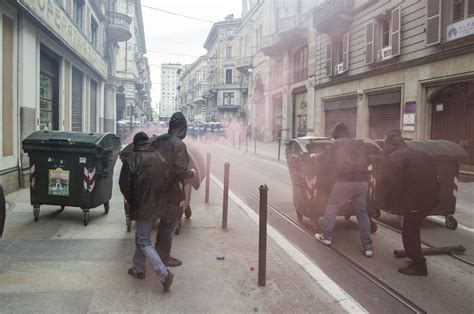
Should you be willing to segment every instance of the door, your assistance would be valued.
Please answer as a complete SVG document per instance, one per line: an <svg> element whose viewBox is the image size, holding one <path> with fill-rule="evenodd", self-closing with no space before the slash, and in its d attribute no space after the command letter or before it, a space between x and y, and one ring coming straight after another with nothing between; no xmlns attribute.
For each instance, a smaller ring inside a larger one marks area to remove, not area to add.
<svg viewBox="0 0 474 314"><path fill-rule="evenodd" d="M90 80L90 132L97 132L97 84L94 80Z"/></svg>
<svg viewBox="0 0 474 314"><path fill-rule="evenodd" d="M272 98L273 109L272 130L273 139L275 140L279 138L281 138L282 124L282 96L283 95L279 94L278 95L274 95Z"/></svg>
<svg viewBox="0 0 474 314"><path fill-rule="evenodd" d="M332 137L331 133L333 128L338 122L342 122L348 127L351 137L356 137L357 117L357 108L342 108L344 109L325 110L325 137Z"/></svg>
<svg viewBox="0 0 474 314"><path fill-rule="evenodd" d="M387 104L383 105L369 106L369 138L374 139L384 139L385 135L388 131L396 129L400 129L400 104L399 103L395 104Z"/></svg>
<svg viewBox="0 0 474 314"><path fill-rule="evenodd" d="M71 105L72 127L72 131L82 132L82 124L83 104L82 106L83 100L83 74L77 69L73 66L72 73L72 77L71 84L72 88L71 93Z"/></svg>
<svg viewBox="0 0 474 314"><path fill-rule="evenodd" d="M42 47L40 58L40 112L40 130L59 130L59 105L58 100L59 96L58 77L59 67L57 58L49 49Z"/></svg>
<svg viewBox="0 0 474 314"><path fill-rule="evenodd" d="M299 137L306 136L307 122L307 104L306 93L301 93L299 94L294 94L293 99L293 138Z"/></svg>

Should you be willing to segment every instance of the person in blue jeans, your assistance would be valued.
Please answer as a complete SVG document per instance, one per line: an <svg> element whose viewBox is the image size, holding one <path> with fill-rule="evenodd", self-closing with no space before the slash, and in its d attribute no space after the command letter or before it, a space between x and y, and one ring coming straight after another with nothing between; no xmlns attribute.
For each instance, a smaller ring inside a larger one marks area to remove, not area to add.
<svg viewBox="0 0 474 314"><path fill-rule="evenodd" d="M338 212L341 208L349 202L352 204L358 223L364 256L371 257L373 253L371 237L371 224L367 209L366 201L368 190L368 168L369 160L367 148L363 142L352 138L347 127L344 123L338 122L331 133L335 141L327 150L317 157L319 165L324 169L331 169L331 176L334 176L335 183L329 196L322 227L322 232L315 234L316 239L326 245L331 245L333 237L333 230Z"/></svg>
<svg viewBox="0 0 474 314"><path fill-rule="evenodd" d="M152 142L145 133L139 132L134 136L133 143L133 151L125 149L121 152L121 158L123 162L119 180L120 189L130 207L130 219L136 221L136 227L135 242L136 246L133 261L133 267L128 270L128 274L139 279L145 279L146 269L146 260L148 260L162 285L165 291L168 291L173 281L174 275L166 267L160 256L153 245L151 239L152 223L165 214L159 205L163 198L162 193L157 193L159 184L158 176L163 175L162 170L158 165L161 159L157 158L156 149Z"/></svg>

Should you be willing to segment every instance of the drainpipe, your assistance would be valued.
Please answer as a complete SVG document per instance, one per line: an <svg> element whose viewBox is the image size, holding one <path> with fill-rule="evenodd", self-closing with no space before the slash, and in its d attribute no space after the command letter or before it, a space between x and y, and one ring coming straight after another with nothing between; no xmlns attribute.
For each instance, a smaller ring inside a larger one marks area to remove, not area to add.
<svg viewBox="0 0 474 314"><path fill-rule="evenodd" d="M23 63L20 60L20 48L19 50L20 44L20 25L22 18L21 12L18 12L17 16L17 75L16 79L17 83L16 88L16 93L17 115L17 136L19 140L17 144L18 144L17 148L18 162L18 176L19 188L24 188L24 184L22 164L21 143L21 115L19 99L20 94L19 90L20 82L20 67Z"/></svg>

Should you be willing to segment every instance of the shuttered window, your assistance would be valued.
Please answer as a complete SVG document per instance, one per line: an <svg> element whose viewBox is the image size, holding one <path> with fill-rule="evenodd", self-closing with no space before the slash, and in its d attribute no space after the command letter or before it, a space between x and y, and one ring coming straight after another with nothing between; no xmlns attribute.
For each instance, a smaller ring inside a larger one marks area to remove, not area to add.
<svg viewBox="0 0 474 314"><path fill-rule="evenodd" d="M381 105L369 106L369 138L374 139L383 139L385 135L388 131L396 129L400 129L400 104L399 103L395 104L391 104Z"/></svg>
<svg viewBox="0 0 474 314"><path fill-rule="evenodd" d="M94 80L90 80L90 132L97 132L97 84Z"/></svg>
<svg viewBox="0 0 474 314"><path fill-rule="evenodd" d="M392 52L392 56L396 56L400 54L401 29L401 8L399 5L396 9L392 10L391 15L391 38Z"/></svg>
<svg viewBox="0 0 474 314"><path fill-rule="evenodd" d="M426 45L431 46L437 44L441 42L441 0L427 0L426 3Z"/></svg>
<svg viewBox="0 0 474 314"><path fill-rule="evenodd" d="M72 69L71 92L71 113L72 131L81 132L82 130L82 121L83 105L82 107L83 99L83 73L74 67Z"/></svg>
<svg viewBox="0 0 474 314"><path fill-rule="evenodd" d="M327 76L331 76L332 74L332 69L333 65L332 58L332 40L333 39L329 38L329 41L326 46L326 74Z"/></svg>
<svg viewBox="0 0 474 314"><path fill-rule="evenodd" d="M14 154L13 144L14 142L13 136L14 132L13 123L13 67L14 65L12 61L14 52L13 48L14 42L14 24L13 20L3 14L2 19L2 67L2 81L1 85L2 91L2 103L0 103L1 110L2 134L1 140L2 144L0 157L3 156L10 156Z"/></svg>
<svg viewBox="0 0 474 314"><path fill-rule="evenodd" d="M334 127L338 122L342 122L348 127L351 138L356 136L357 116L357 108L343 108L345 109L329 110L325 110L325 137L331 137L331 132Z"/></svg>
<svg viewBox="0 0 474 314"><path fill-rule="evenodd" d="M342 55L343 55L342 59L343 63L343 70L344 72L348 70L349 60L349 43L350 37L349 33L347 33L343 35L343 51Z"/></svg>
<svg viewBox="0 0 474 314"><path fill-rule="evenodd" d="M366 35L365 54L365 58L366 64L370 64L374 62L374 28L375 24L373 21L366 25Z"/></svg>

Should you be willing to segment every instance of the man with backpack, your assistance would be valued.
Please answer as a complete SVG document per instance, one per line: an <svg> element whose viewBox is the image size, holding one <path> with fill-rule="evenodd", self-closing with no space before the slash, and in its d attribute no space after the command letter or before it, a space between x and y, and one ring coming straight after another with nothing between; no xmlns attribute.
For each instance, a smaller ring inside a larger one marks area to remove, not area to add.
<svg viewBox="0 0 474 314"><path fill-rule="evenodd" d="M161 210L164 214L161 217L156 238L155 247L166 266L173 267L179 266L183 263L178 259L171 256L172 238L178 223L183 215L183 210L182 206L185 199L184 184L184 180L193 178L197 172L193 169L189 169L189 157L186 145L182 140L186 137L187 129L187 124L186 119L181 112L177 112L172 115L169 124L168 133L162 135L156 138L154 142L155 146L163 155L170 165L171 173L168 189L160 203Z"/></svg>
<svg viewBox="0 0 474 314"><path fill-rule="evenodd" d="M323 169L331 169L335 180L334 186L330 194L325 212L322 230L322 232L315 234L316 239L329 247L332 243L332 233L338 212L341 208L349 202L351 202L357 218L364 256L371 257L373 254L371 236L371 231L370 220L367 209L366 201L368 189L368 168L369 160L367 148L363 142L355 139L351 138L347 127L344 123L338 122L331 133L335 141L327 150L317 157L320 165Z"/></svg>
<svg viewBox="0 0 474 314"><path fill-rule="evenodd" d="M389 210L402 210L403 217L402 236L402 241L407 257L413 260L405 267L399 268L399 272L407 275L418 276L428 276L426 259L422 254L420 232L422 223L431 210L437 206L439 202L439 185L436 168L431 159L426 153L413 150L409 148L401 136L401 130L394 130L387 133L384 142L384 153L385 157L383 167L383 176L379 184L386 186L385 204Z"/></svg>
<svg viewBox="0 0 474 314"><path fill-rule="evenodd" d="M157 178L164 178L169 177L169 169L166 161L156 148L145 133L139 132L133 137L133 151L127 148L122 151L120 156L123 162L119 180L120 189L129 205L130 211L130 219L136 221L136 230L135 239L136 247L133 259L133 267L128 270L128 274L139 279L145 279L146 260L148 260L163 286L165 291L168 291L173 281L174 275L167 269L159 255L152 244L151 237L152 223L165 214L159 206L164 193L168 190L167 180L157 180Z"/></svg>

